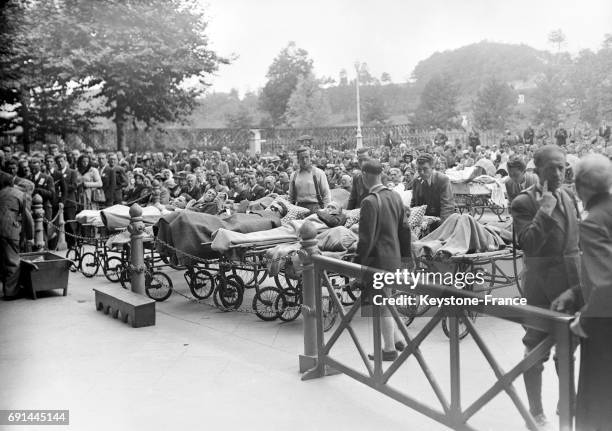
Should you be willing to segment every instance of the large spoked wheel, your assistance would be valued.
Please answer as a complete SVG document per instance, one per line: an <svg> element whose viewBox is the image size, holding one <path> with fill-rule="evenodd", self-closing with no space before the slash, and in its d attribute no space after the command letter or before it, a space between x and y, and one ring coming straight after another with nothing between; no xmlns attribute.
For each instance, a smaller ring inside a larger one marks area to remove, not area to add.
<svg viewBox="0 0 612 431"><path fill-rule="evenodd" d="M274 306L278 311L278 316L280 320L287 322L295 320L301 313L301 306L302 302L301 293L297 289L289 288L283 291L276 300Z"/></svg>
<svg viewBox="0 0 612 431"><path fill-rule="evenodd" d="M275 306L277 299L282 293L280 290L274 287L267 287L258 291L254 296L252 304L252 307L257 317L264 321L272 321L278 319L278 311Z"/></svg>
<svg viewBox="0 0 612 431"><path fill-rule="evenodd" d="M104 274L109 281L114 282L120 282L121 274L123 270L123 263L121 259L117 257L110 257L107 261L106 266L103 266L103 270Z"/></svg>
<svg viewBox="0 0 612 431"><path fill-rule="evenodd" d="M477 220L480 220L483 216L485 209L480 203L476 203L476 205L470 207L470 215Z"/></svg>
<svg viewBox="0 0 612 431"><path fill-rule="evenodd" d="M219 280L218 286L215 290L214 300L215 304L226 311L235 310L241 306L243 299L243 286L233 279L227 279L225 280Z"/></svg>
<svg viewBox="0 0 612 431"><path fill-rule="evenodd" d="M172 281L169 276L162 272L155 272L151 273L147 272L145 276L145 289L147 296L159 302L166 300L171 296L173 287Z"/></svg>
<svg viewBox="0 0 612 431"><path fill-rule="evenodd" d="M80 260L78 254L77 249L73 247L69 248L66 254L66 259L70 260L70 264L69 269L72 272L77 272L79 268Z"/></svg>
<svg viewBox="0 0 612 431"><path fill-rule="evenodd" d="M263 257L250 256L245 258L245 261L238 266L232 266L232 274L238 276L243 280L244 288L253 288L262 284L268 275L266 267L263 261Z"/></svg>
<svg viewBox="0 0 612 431"><path fill-rule="evenodd" d="M98 259L95 254L91 252L87 252L82 255L79 264L79 268L81 272L84 276L89 278L94 277L97 273L99 269L99 263Z"/></svg>
<svg viewBox="0 0 612 431"><path fill-rule="evenodd" d="M462 339L468 335L469 331L465 323L464 324L464 319L469 318L474 322L476 318L476 313L469 311L464 312L466 315L459 318L458 325L459 323L459 338ZM450 338L450 319L454 317L446 317L442 319L442 328L446 336Z"/></svg>
<svg viewBox="0 0 612 431"><path fill-rule="evenodd" d="M195 272L188 281L189 287L193 296L199 299L205 299L211 296L214 290L215 285L215 281L213 275L209 272L203 269Z"/></svg>
<svg viewBox="0 0 612 431"><path fill-rule="evenodd" d="M339 312L335 303L332 298L328 296L324 296L322 299L322 305L321 303L322 310L322 314L323 328L324 332L329 331L334 325L337 319Z"/></svg>
<svg viewBox="0 0 612 431"><path fill-rule="evenodd" d="M122 287L127 290L131 290L131 276L128 268L126 264L122 269L119 280Z"/></svg>

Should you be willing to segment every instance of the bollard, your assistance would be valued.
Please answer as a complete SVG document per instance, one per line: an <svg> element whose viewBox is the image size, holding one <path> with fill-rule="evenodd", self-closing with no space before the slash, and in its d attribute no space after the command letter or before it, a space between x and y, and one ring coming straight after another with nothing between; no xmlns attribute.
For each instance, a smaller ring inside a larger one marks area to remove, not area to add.
<svg viewBox="0 0 612 431"><path fill-rule="evenodd" d="M145 227L142 216L142 208L136 203L130 207L129 213L131 218L128 230L131 236L130 245L131 243L129 272L131 281L131 287L132 291L141 294L145 295L145 272L143 240Z"/></svg>
<svg viewBox="0 0 612 431"><path fill-rule="evenodd" d="M57 251L63 251L68 249L67 245L65 231L65 225L66 225L64 217L64 204L59 202L58 211L58 225L59 229L58 236L58 240L55 249Z"/></svg>
<svg viewBox="0 0 612 431"><path fill-rule="evenodd" d="M160 182L158 180L154 180L152 183L152 202L154 206L158 206L160 204L161 186Z"/></svg>
<svg viewBox="0 0 612 431"><path fill-rule="evenodd" d="M34 250L42 250L45 248L44 229L44 217L45 213L43 207L43 198L38 194L34 194L32 201L32 210L34 221L35 230L34 243Z"/></svg>
<svg viewBox="0 0 612 431"><path fill-rule="evenodd" d="M304 348L304 354L299 356L299 370L302 373L314 368L317 364L318 351L316 317L316 308L319 304L315 302L316 277L311 256L316 254L320 254L315 237L316 237L316 229L313 223L308 221L302 225L299 231L301 247L300 258L303 268L302 276L303 302L304 308L302 312L303 320Z"/></svg>

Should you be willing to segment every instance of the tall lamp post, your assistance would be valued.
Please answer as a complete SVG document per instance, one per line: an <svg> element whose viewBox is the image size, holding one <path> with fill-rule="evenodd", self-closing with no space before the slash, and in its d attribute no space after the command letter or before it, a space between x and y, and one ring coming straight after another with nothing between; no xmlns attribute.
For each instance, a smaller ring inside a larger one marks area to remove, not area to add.
<svg viewBox="0 0 612 431"><path fill-rule="evenodd" d="M357 125L356 144L356 148L359 149L363 147L363 141L361 128L360 109L360 102L359 85L360 65L359 61L355 63L356 75L356 94L357 116Z"/></svg>

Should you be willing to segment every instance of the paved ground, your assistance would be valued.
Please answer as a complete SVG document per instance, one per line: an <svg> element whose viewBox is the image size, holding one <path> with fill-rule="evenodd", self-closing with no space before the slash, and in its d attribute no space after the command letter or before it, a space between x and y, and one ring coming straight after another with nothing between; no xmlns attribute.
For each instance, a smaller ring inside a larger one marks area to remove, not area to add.
<svg viewBox="0 0 612 431"><path fill-rule="evenodd" d="M204 304L191 302L175 293L166 302L157 304L157 324L152 327L134 329L95 310L92 287L109 283L103 278L86 279L79 274L70 274L68 297L52 294L34 301L27 299L0 303L0 323L4 329L0 334L0 409L70 409L71 426L53 429L92 430L191 430L213 428L263 430L364 430L368 429L403 430L441 430L445 427L345 376L331 376L303 383L298 372L298 354L303 351L301 320L289 323L263 322L252 314L220 312ZM522 357L521 327L481 316L476 322L503 367L508 369ZM466 338L462 343L462 405L467 406L493 383L493 374L473 342ZM519 430L526 428L506 395L500 395L473 419L472 425L484 430ZM448 367L449 363L448 341L439 326L424 343L422 352L449 399ZM414 359L410 359L391 381L392 385L437 408L433 393ZM545 377L546 410L553 420L557 394L555 374L548 365ZM359 357L344 334L333 351L336 358L359 367ZM371 352L371 320L359 317L355 325L361 340ZM180 272L170 271L178 292L189 293ZM414 322L408 329L413 335L424 326L426 318ZM520 380L516 385L519 394L525 393ZM500 294L516 295L509 287ZM4 427L24 430L28 427Z"/></svg>

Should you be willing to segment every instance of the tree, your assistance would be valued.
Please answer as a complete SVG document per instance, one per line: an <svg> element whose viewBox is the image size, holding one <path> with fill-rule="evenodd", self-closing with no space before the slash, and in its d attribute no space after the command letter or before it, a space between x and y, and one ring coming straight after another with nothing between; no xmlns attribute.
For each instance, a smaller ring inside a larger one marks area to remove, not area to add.
<svg viewBox="0 0 612 431"><path fill-rule="evenodd" d="M262 91L260 101L262 109L269 113L274 125L280 125L286 120L285 116L289 100L297 85L300 77L310 74L313 67L313 62L308 56L308 52L296 46L295 42L290 42L273 61L269 68L266 76L268 80Z"/></svg>
<svg viewBox="0 0 612 431"><path fill-rule="evenodd" d="M566 37L561 29L556 29L558 30L551 31L548 36L548 41L552 44L557 46L557 51L560 52L561 48L561 46L565 43L566 39Z"/></svg>
<svg viewBox="0 0 612 431"><path fill-rule="evenodd" d="M420 102L415 114L416 121L422 128L438 127L448 129L457 126L457 117L459 114L456 107L459 91L458 87L455 85L449 75L436 75L430 79L424 88L420 98Z"/></svg>
<svg viewBox="0 0 612 431"><path fill-rule="evenodd" d="M292 127L301 128L321 127L328 124L331 110L326 96L320 87L320 82L311 74L299 77L298 83L288 102L287 117L287 121Z"/></svg>
<svg viewBox="0 0 612 431"><path fill-rule="evenodd" d="M389 118L388 109L382 90L382 86L378 85L363 90L370 90L368 91L364 91L364 96L362 102L363 120L366 125L379 125L384 124Z"/></svg>
<svg viewBox="0 0 612 431"><path fill-rule="evenodd" d="M487 81L478 93L476 99L473 104L473 109L474 121L479 129L488 130L501 130L505 129L508 119L511 115L515 97L514 91L506 84L493 77Z"/></svg>
<svg viewBox="0 0 612 431"><path fill-rule="evenodd" d="M64 134L90 125L91 116L78 107L87 88L87 78L80 75L80 60L72 51L72 46L80 41L80 31L76 30L78 23L65 14L65 4L61 2L30 2L13 0L2 4L0 18L0 103L9 113L0 119L0 131L14 130L20 126L22 130L21 138L25 151L29 151L30 143L36 139L44 141L47 134Z"/></svg>
<svg viewBox="0 0 612 431"><path fill-rule="evenodd" d="M254 117L249 110L243 103L238 108L236 112L227 114L227 120L226 125L228 128L239 129L248 129L253 127L255 123Z"/></svg>
<svg viewBox="0 0 612 431"><path fill-rule="evenodd" d="M144 0L93 2L83 0L73 1L72 13L78 16L84 31L88 36L88 46L79 52L85 60L85 72L94 78L99 90L96 97L106 100L102 115L114 120L117 131L117 147L125 150L124 128L129 118L136 127L138 121L144 122L148 127L157 122L182 120L193 110L197 96L203 93L206 85L205 78L222 64L230 62L208 48L208 40L205 32L207 25L204 15L193 3L182 0ZM196 79L196 86L187 87L183 84L187 78Z"/></svg>
<svg viewBox="0 0 612 431"><path fill-rule="evenodd" d="M380 79L381 83L385 84L392 83L392 80L390 74L386 72L383 72Z"/></svg>
<svg viewBox="0 0 612 431"><path fill-rule="evenodd" d="M534 102L534 119L536 123L542 123L548 127L552 127L556 125L559 119L561 112L561 96L562 84L561 77L550 68L537 82L533 96Z"/></svg>

